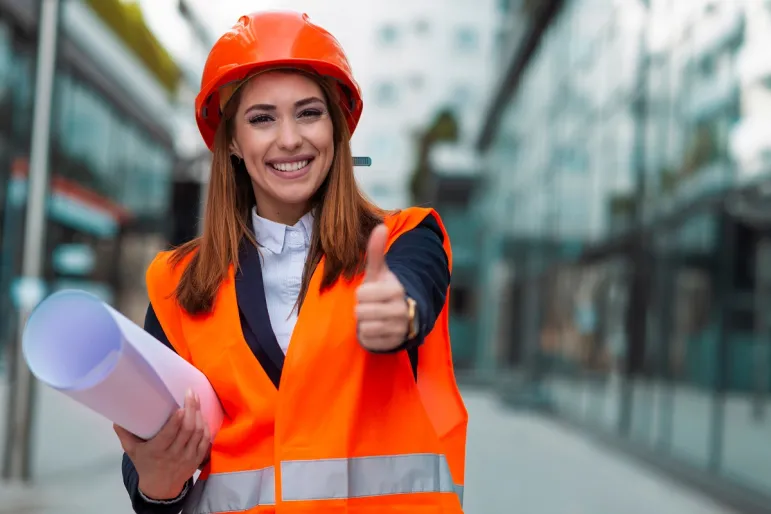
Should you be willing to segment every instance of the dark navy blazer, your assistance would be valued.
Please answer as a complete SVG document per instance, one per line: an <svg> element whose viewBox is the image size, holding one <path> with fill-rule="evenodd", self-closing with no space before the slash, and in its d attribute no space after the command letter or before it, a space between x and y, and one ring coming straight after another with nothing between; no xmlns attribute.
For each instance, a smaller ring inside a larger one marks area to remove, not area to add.
<svg viewBox="0 0 771 514"><path fill-rule="evenodd" d="M413 340L407 341L395 351L408 351L413 369L413 374L417 374L417 348L432 329L445 301L450 279L448 259L443 247L443 234L436 219L430 214L420 225L399 237L392 245L386 255L386 263L402 284L408 296L414 299L417 305L420 327L417 335ZM275 386L279 386L284 359L284 355L271 328L264 291L259 257L253 245L244 245L240 258L241 268L235 279L236 292L244 338L255 356ZM181 508L181 501L162 503L150 503L143 499L138 490L139 477L133 463L124 452L122 467L124 484L129 494L134 511L138 514L177 514ZM163 330L151 305L149 305L143 328L168 347L173 348Z"/></svg>

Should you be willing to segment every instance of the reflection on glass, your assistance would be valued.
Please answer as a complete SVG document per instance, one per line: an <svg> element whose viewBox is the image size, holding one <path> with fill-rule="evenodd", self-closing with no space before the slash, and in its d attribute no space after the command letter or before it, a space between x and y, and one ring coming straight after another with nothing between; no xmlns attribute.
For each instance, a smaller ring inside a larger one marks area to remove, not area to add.
<svg viewBox="0 0 771 514"><path fill-rule="evenodd" d="M719 306L714 300L715 279L714 274L717 255L713 237L709 237L708 232L692 230L697 226L708 226L714 229L714 224L699 224L693 219L681 227L678 233L679 264L674 274L673 322L668 341L668 371L673 380L671 413L672 417L671 438L671 451L677 456L700 466L706 466L709 459L713 393L717 376L717 346L719 334ZM709 221L709 215L696 219ZM695 237L702 234L708 237Z"/></svg>
<svg viewBox="0 0 771 514"><path fill-rule="evenodd" d="M615 430L619 419L619 375L626 346L624 319L627 298L626 281L626 265L622 259L590 265L565 266L559 269L550 281L544 305L545 312L541 333L541 351L554 377L549 379L551 389L560 410L608 430Z"/></svg>
<svg viewBox="0 0 771 514"><path fill-rule="evenodd" d="M725 399L724 438L722 460L723 471L726 475L764 490L771 492L771 396L769 372L771 365L771 270L771 239L763 228L738 224L737 253L739 275L737 279L733 314L729 319L727 373L728 390Z"/></svg>
<svg viewBox="0 0 771 514"><path fill-rule="evenodd" d="M57 173L74 180L123 205L136 214L142 216L160 216L167 209L173 160L170 150L160 145L134 121L121 113L93 89L66 73L61 73L57 78L56 103L58 108L54 128L57 153L54 161Z"/></svg>

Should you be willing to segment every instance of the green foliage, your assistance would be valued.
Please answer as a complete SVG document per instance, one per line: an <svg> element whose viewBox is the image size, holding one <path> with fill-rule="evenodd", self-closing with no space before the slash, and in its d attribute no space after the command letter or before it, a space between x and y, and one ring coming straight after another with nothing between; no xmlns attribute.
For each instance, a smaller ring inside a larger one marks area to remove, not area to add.
<svg viewBox="0 0 771 514"><path fill-rule="evenodd" d="M453 111L449 109L445 109L439 112L427 130L419 135L417 164L411 176L410 190L414 204L418 202L422 192L424 182L431 172L429 158L431 149L437 142L455 142L458 138L459 126L455 115Z"/></svg>
<svg viewBox="0 0 771 514"><path fill-rule="evenodd" d="M634 211L636 203L636 199L634 195L628 194L618 194L611 197L609 201L611 213L614 215L629 215L634 214Z"/></svg>

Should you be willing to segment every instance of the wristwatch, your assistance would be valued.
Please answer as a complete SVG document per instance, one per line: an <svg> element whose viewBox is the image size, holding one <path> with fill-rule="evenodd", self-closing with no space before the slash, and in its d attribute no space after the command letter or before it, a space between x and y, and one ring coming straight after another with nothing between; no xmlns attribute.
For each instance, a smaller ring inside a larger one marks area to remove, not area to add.
<svg viewBox="0 0 771 514"><path fill-rule="evenodd" d="M415 300L407 296L405 297L408 308L408 327L407 340L410 340L417 336L419 331L419 323L417 307Z"/></svg>

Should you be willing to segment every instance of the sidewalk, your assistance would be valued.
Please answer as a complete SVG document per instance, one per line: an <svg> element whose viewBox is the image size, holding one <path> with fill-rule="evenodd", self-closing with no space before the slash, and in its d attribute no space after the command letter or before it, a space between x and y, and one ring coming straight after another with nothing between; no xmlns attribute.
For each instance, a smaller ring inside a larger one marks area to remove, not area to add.
<svg viewBox="0 0 771 514"><path fill-rule="evenodd" d="M122 450L109 422L66 397L40 384L38 391L38 405L35 425L33 471L35 478L33 486L0 483L0 514L132 514L132 511L123 484L120 470ZM4 412L4 405L7 399L5 385L0 387L0 412ZM4 425L0 425L0 437L3 437Z"/></svg>
<svg viewBox="0 0 771 514"><path fill-rule="evenodd" d="M616 454L608 453L588 440L535 414L517 413L501 408L495 400L484 391L471 389L465 392L470 419L465 496L465 513L473 514L731 514L731 512ZM132 514L120 475L120 447L109 423L65 397L41 386L36 437L37 451L35 461L36 484L30 488L0 485L0 514Z"/></svg>

